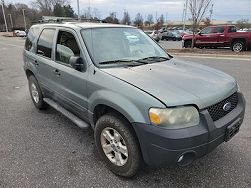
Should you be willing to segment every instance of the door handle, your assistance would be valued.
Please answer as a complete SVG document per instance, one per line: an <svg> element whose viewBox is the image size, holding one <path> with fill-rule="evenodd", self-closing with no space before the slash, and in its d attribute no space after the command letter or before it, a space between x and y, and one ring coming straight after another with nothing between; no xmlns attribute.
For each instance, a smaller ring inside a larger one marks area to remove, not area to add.
<svg viewBox="0 0 251 188"><path fill-rule="evenodd" d="M60 71L57 69L55 69L54 72L58 77L61 75Z"/></svg>

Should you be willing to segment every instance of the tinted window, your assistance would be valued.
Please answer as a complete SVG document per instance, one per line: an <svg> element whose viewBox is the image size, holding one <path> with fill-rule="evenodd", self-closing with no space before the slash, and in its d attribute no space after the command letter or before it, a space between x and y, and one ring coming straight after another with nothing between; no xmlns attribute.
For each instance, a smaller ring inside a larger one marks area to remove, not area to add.
<svg viewBox="0 0 251 188"><path fill-rule="evenodd" d="M29 51L33 51L34 46L33 45L37 36L39 35L39 28L35 27L33 27L29 30L28 34L25 44L25 49Z"/></svg>
<svg viewBox="0 0 251 188"><path fill-rule="evenodd" d="M58 38L57 37L56 55L56 60L64 63L69 64L69 60L71 56L80 56L80 51L77 43L75 37L71 33L63 31L59 31Z"/></svg>
<svg viewBox="0 0 251 188"><path fill-rule="evenodd" d="M201 34L208 34L213 33L213 29L210 27L208 27L204 29L201 31Z"/></svg>
<svg viewBox="0 0 251 188"><path fill-rule="evenodd" d="M55 32L55 30L53 29L44 29L41 34L38 41L37 49L37 53L46 57L51 58L52 50L53 40Z"/></svg>
<svg viewBox="0 0 251 188"><path fill-rule="evenodd" d="M25 43L25 49L29 51L30 51L32 47L32 43L30 38L29 35L29 33Z"/></svg>
<svg viewBox="0 0 251 188"><path fill-rule="evenodd" d="M224 33L224 27L216 27L215 29L215 33Z"/></svg>
<svg viewBox="0 0 251 188"><path fill-rule="evenodd" d="M236 32L237 32L237 31L236 27L232 26L230 27L229 28L229 32L228 30L229 33Z"/></svg>

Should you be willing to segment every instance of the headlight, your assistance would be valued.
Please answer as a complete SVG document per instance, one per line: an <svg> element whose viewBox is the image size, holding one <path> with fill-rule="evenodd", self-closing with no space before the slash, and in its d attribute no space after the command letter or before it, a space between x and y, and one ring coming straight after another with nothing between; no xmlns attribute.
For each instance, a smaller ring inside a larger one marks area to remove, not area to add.
<svg viewBox="0 0 251 188"><path fill-rule="evenodd" d="M191 106L183 106L185 107L167 108L168 109L152 108L149 110L149 114L150 120L154 125L168 129L177 129L191 127L199 124L199 115L198 111L195 107Z"/></svg>

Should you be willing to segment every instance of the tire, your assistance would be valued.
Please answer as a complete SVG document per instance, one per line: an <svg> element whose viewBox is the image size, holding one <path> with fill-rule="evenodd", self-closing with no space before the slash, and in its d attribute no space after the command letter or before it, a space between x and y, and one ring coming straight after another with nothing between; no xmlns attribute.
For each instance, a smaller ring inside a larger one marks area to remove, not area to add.
<svg viewBox="0 0 251 188"><path fill-rule="evenodd" d="M185 41L184 43L184 47L187 48L191 48L192 44L192 41Z"/></svg>
<svg viewBox="0 0 251 188"><path fill-rule="evenodd" d="M237 53L245 50L245 46L244 42L240 41L234 41L232 45L231 46L232 51L237 52Z"/></svg>
<svg viewBox="0 0 251 188"><path fill-rule="evenodd" d="M37 109L42 110L44 110L48 108L48 104L43 101L43 95L37 80L32 74L28 79L29 85L29 90L31 98L33 102L33 103Z"/></svg>
<svg viewBox="0 0 251 188"><path fill-rule="evenodd" d="M118 114L114 113L115 114L108 114L104 115L100 118L98 120L95 127L94 133L96 146L101 157L108 167L114 174L125 177L130 177L134 176L137 172L141 164L142 158L140 148L136 136L130 128L131 125L122 117ZM122 160L116 160L115 154L120 157L118 158ZM107 153L106 155L103 148L107 148ZM115 137L112 136L117 135L117 143ZM122 152L121 151L127 151L127 154ZM117 148L117 146L121 146L121 148ZM123 138L118 140L118 137ZM123 145L123 150L121 149ZM108 139L105 138L108 137ZM107 140L110 139L110 141Z"/></svg>

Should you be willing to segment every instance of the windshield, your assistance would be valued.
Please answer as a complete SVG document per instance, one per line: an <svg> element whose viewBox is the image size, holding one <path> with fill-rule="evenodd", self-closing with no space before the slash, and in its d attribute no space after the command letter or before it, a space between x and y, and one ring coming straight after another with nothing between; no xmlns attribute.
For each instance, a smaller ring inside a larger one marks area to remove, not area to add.
<svg viewBox="0 0 251 188"><path fill-rule="evenodd" d="M82 30L82 36L84 40L87 47L89 53L92 59L96 65L104 65L106 61L113 65L123 64L136 64L144 60L144 64L149 63L145 61L149 59L150 63L158 62L166 60L170 58L166 52L161 48L149 37L142 31L138 29L132 28L93 28L91 29L86 29ZM157 61L152 61L154 56L154 60L158 57Z"/></svg>

